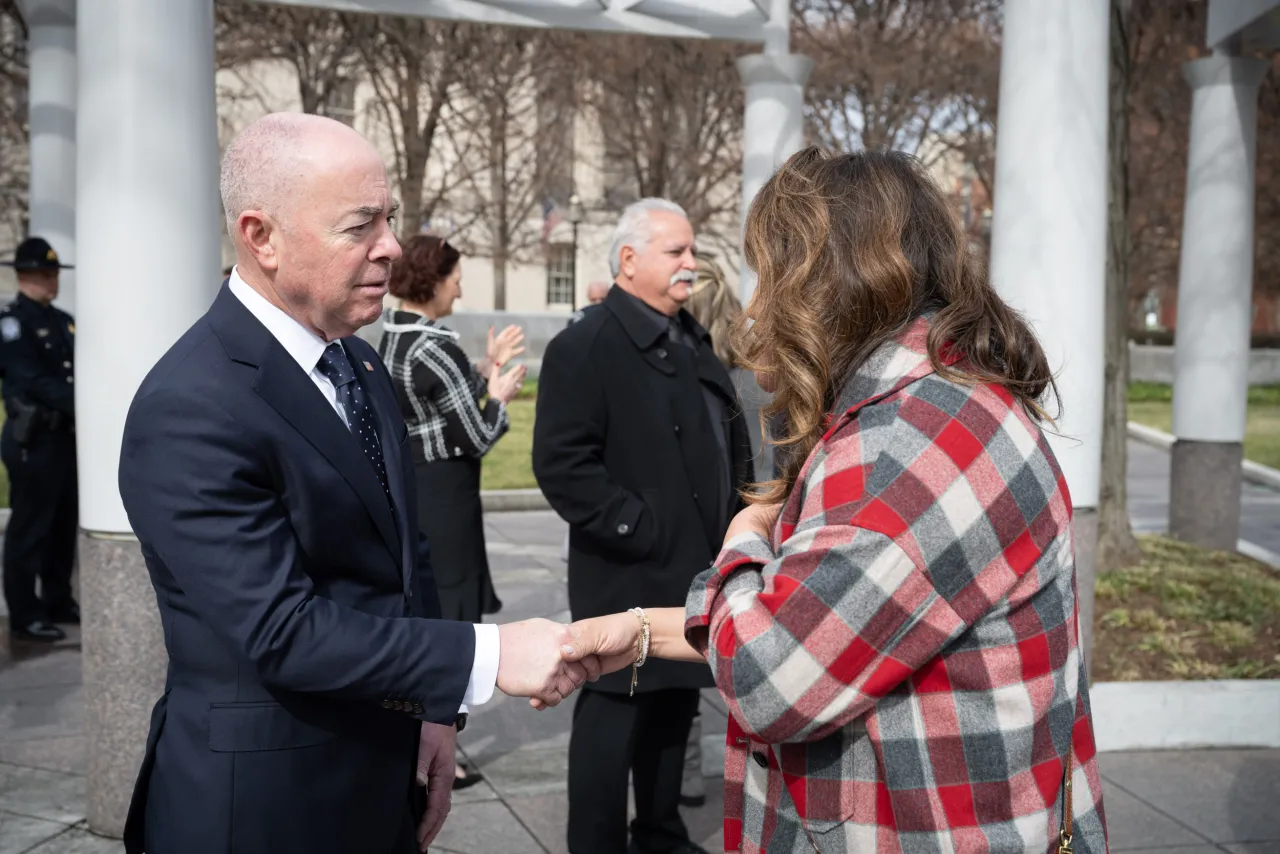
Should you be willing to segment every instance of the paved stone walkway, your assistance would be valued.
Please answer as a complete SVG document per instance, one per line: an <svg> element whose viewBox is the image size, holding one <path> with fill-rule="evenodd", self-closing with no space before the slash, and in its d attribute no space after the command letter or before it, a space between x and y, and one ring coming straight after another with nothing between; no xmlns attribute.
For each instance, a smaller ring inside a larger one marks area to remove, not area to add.
<svg viewBox="0 0 1280 854"><path fill-rule="evenodd" d="M96 854L123 850L119 842L96 837L84 830L86 750L78 632L54 648L26 647L11 649L0 618L0 854ZM1280 750L1209 750L1106 754L1101 759L1113 851L1254 854L1280 854ZM462 740L463 749L488 780L456 796L451 817L432 851L461 854L564 853L566 751L572 703L537 714L520 701L499 696L475 710ZM561 559L564 526L552 513L493 514L486 522L490 556L505 622L537 616L566 620L565 565ZM1131 443L1130 499L1138 528L1160 529L1168 510L1161 494L1160 452ZM1246 538L1280 553L1280 496L1264 492L1246 497ZM693 837L714 853L720 844L719 779L708 779L709 804L684 812ZM715 774L726 715L722 701L707 691L702 704L706 770Z"/></svg>
<svg viewBox="0 0 1280 854"><path fill-rule="evenodd" d="M1167 532L1169 510L1170 456L1168 452L1131 439L1128 443L1128 505L1135 532ZM1240 539L1270 553L1269 557L1255 552L1250 555L1280 566L1280 493L1246 481L1242 486Z"/></svg>

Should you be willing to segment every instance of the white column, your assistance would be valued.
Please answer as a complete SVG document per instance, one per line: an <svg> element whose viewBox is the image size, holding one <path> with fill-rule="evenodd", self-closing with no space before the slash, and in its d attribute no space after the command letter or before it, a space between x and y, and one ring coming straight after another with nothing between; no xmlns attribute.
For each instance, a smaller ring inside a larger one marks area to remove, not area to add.
<svg viewBox="0 0 1280 854"><path fill-rule="evenodd" d="M1095 508L1098 502L1103 392L1107 204L1108 0L1009 0L1005 3L990 277L1003 298L1029 318L1057 376L1063 415L1050 442L1062 466L1076 508Z"/></svg>
<svg viewBox="0 0 1280 854"><path fill-rule="evenodd" d="M77 261L75 210L76 122L76 0L26 0L23 9L28 28L29 86L29 137L30 159L29 196L29 233L47 239L63 262L75 265ZM75 313L76 271L64 271L60 277L60 293L55 305Z"/></svg>
<svg viewBox="0 0 1280 854"><path fill-rule="evenodd" d="M81 538L80 549L86 713L89 742L88 818L91 829L105 835L120 835L143 749L152 705L162 692L166 656L152 589L116 487L123 422L140 381L169 346L207 309L220 283L218 161L214 92L213 0L86 0L78 5L79 95L77 176L77 231L80 237L76 375Z"/></svg>
<svg viewBox="0 0 1280 854"><path fill-rule="evenodd" d="M186 328L206 310L220 282L220 206L217 193L218 149L215 108L212 0L96 0L80 4L80 86L79 135L88 142L78 153L78 213L80 280L77 367L77 421L92 428L79 432L80 525L88 531L122 533L130 530L117 490L117 469L123 425L133 394L149 369Z"/></svg>
<svg viewBox="0 0 1280 854"><path fill-rule="evenodd" d="M750 205L755 195L780 164L804 146L804 89L814 62L808 57L789 53L790 9L788 0L771 0L770 21L766 28L764 53L745 56L736 61L745 90L745 109L743 133L743 165L741 222L744 227ZM741 267L740 292L744 305L748 302L755 288L756 279L743 260Z"/></svg>
<svg viewBox="0 0 1280 854"><path fill-rule="evenodd" d="M1258 88L1270 65L1267 60L1218 55L1185 63L1184 74L1192 89L1188 174L1180 260L1172 429L1179 439L1174 451L1171 491L1171 530L1176 536L1210 547L1234 549L1239 527L1240 460L1244 435L1252 303L1256 129Z"/></svg>
<svg viewBox="0 0 1280 854"><path fill-rule="evenodd" d="M1109 0L1005 0L991 263L991 279L1002 296L1030 320L1057 377L1061 416L1047 437L1062 467L1075 510L1073 524L1079 610L1078 625L1086 661L1091 651L1104 381L1109 33Z"/></svg>

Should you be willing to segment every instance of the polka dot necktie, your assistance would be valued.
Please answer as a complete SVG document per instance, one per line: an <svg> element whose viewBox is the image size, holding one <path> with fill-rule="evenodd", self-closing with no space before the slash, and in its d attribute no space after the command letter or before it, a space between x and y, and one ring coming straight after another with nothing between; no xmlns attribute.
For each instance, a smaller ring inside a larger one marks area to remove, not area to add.
<svg viewBox="0 0 1280 854"><path fill-rule="evenodd" d="M360 448L372 465L389 503L394 505L389 488L384 459L377 431L376 415L356 377L350 361L340 343L334 341L325 348L316 369L332 382L336 391L336 400L344 415L349 428L359 443Z"/></svg>

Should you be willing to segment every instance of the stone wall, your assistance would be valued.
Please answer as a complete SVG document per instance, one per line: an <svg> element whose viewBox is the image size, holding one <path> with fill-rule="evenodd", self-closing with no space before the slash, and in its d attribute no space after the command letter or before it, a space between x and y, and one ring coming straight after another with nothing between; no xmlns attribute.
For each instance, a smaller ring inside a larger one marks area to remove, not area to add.
<svg viewBox="0 0 1280 854"><path fill-rule="evenodd" d="M443 325L459 333L459 342L465 353L474 361L478 361L484 356L488 331L491 326L497 331L510 324L520 325L524 329L526 351L519 359L527 366L529 377L537 377L543 354L550 340L568 325L571 317L568 312L535 312L525 313L482 311L458 312L442 321ZM363 328L358 334L375 346L381 334L381 322Z"/></svg>
<svg viewBox="0 0 1280 854"><path fill-rule="evenodd" d="M1174 346L1163 346L1130 344L1130 381L1142 381L1167 384L1172 384L1174 376ZM1280 349L1255 349L1250 352L1249 374L1248 381L1250 385L1263 385L1280 384Z"/></svg>
<svg viewBox="0 0 1280 854"><path fill-rule="evenodd" d="M569 314L562 312L519 313L474 311L458 313L446 319L443 324L460 333L460 345L475 361L483 356L488 328L492 325L499 329L513 322L524 327L526 338L526 352L522 359L528 366L530 376L536 377L543 353L549 340L568 324ZM1130 344L1130 380L1169 384L1173 383L1174 347ZM1280 349L1256 349L1251 352L1249 379L1251 385L1280 384ZM380 323L362 330L361 335L375 345L380 333Z"/></svg>

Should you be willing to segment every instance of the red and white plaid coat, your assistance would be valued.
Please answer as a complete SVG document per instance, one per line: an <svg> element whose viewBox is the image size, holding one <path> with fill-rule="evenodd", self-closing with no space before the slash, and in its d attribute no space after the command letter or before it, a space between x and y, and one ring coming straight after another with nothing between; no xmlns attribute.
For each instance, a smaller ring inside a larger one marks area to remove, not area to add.
<svg viewBox="0 0 1280 854"><path fill-rule="evenodd" d="M730 710L725 779L725 848L745 852L1048 852L1058 843L1064 763L1073 744L1074 836L1076 854L1102 854L1108 847L1084 670L1079 652L1070 502L1063 476L1040 429L1003 387L967 386L936 375L926 354L927 320L921 317L900 338L879 348L850 381L828 431L806 462L770 539L746 534L728 544L712 568L696 578L688 600L686 629L703 647Z"/></svg>

